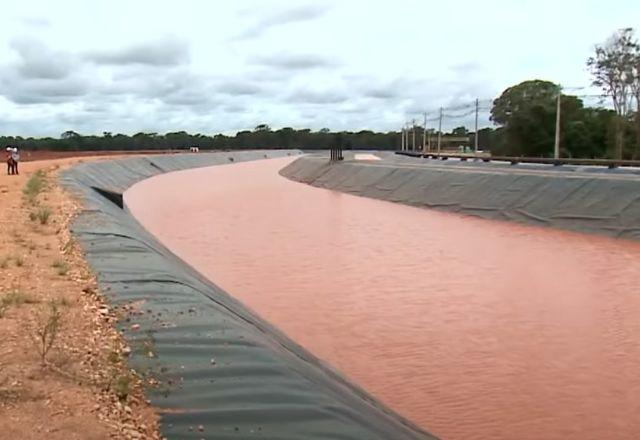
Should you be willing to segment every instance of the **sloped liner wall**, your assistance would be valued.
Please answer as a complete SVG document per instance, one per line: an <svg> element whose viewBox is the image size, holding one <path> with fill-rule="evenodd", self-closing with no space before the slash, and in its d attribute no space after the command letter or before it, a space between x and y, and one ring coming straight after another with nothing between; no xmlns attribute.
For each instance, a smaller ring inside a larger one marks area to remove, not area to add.
<svg viewBox="0 0 640 440"><path fill-rule="evenodd" d="M83 247L89 263L97 275L100 287L114 306L134 305L134 311L120 327L133 350L130 363L142 374L149 374L158 379L161 385L150 391L152 404L160 409L163 435L170 439L310 439L379 440L429 439L433 437L400 417L339 375L176 257L137 223L122 204L122 194L130 186L139 181L165 172L296 154L291 151L254 151L248 152L197 154L141 157L81 164L61 175L61 183L84 199L85 207L73 225L73 232ZM139 330L132 330L132 324L140 324ZM203 433L196 428L203 425Z"/></svg>
<svg viewBox="0 0 640 440"><path fill-rule="evenodd" d="M518 166L432 161L399 157L388 157L376 162L350 161L331 163L324 157L304 156L295 161L279 172L285 177L315 186L388 201L499 220L504 220L630 239L640 239L640 177L636 171L609 170L596 168Z"/></svg>

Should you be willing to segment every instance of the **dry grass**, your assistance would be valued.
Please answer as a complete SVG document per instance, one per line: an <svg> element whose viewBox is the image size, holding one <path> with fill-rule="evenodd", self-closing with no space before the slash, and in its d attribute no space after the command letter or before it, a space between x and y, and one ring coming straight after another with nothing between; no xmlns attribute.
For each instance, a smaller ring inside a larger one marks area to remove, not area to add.
<svg viewBox="0 0 640 440"><path fill-rule="evenodd" d="M11 306L20 306L24 304L37 304L39 301L31 296L22 291L17 289L13 289L7 293L4 293L0 298L0 318L4 317L5 314Z"/></svg>
<svg viewBox="0 0 640 440"><path fill-rule="evenodd" d="M46 225L49 221L52 212L50 208L45 206L42 206L33 211L29 214L30 221L38 221L42 225Z"/></svg>
<svg viewBox="0 0 640 440"><path fill-rule="evenodd" d="M30 177L25 186L23 190L23 194L28 202L31 204L35 204L38 196L44 189L46 185L46 175L44 171L38 170Z"/></svg>
<svg viewBox="0 0 640 440"><path fill-rule="evenodd" d="M69 270L69 265L64 260L60 259L56 259L52 264L52 268L56 269L56 273L61 276L63 276L67 274Z"/></svg>
<svg viewBox="0 0 640 440"><path fill-rule="evenodd" d="M63 297L56 300L55 301L57 304L63 307L71 307L72 305L71 301L65 297Z"/></svg>
<svg viewBox="0 0 640 440"><path fill-rule="evenodd" d="M14 265L15 263L16 267L20 267L24 266L24 262L25 262L23 257L22 256L18 256L13 258L14 262Z"/></svg>

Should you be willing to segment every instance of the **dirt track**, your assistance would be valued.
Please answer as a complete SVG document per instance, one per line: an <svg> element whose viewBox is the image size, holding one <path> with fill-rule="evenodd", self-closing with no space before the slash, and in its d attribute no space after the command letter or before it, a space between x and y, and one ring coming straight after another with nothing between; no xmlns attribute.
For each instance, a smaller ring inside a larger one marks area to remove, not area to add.
<svg viewBox="0 0 640 440"><path fill-rule="evenodd" d="M91 158L109 156L109 157L120 156L140 155L141 154L147 155L156 154L165 154L184 153L184 150L148 150L126 151L31 151L23 150L21 153L21 162L27 162L59 159L82 158Z"/></svg>

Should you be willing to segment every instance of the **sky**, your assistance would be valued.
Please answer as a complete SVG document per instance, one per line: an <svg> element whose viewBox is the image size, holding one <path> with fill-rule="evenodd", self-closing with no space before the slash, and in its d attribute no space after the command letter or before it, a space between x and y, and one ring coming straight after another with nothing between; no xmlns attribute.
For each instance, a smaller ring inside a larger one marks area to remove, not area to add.
<svg viewBox="0 0 640 440"><path fill-rule="evenodd" d="M480 126L489 124L487 110L491 101L507 87L529 79L546 79L568 87L588 87L591 80L584 64L596 45L620 28L638 25L640 1L504 0L437 2L422 0L242 0L230 1L208 0L153 1L141 0L24 0L3 3L0 27L0 135L55 136L69 129L84 134L186 131L205 134L233 133L265 123L274 128L285 127L342 130L395 130L414 118L421 123L425 111L432 127L439 107L447 107L443 128L465 125L473 127L473 116L456 117L466 113L462 106L481 99Z"/></svg>

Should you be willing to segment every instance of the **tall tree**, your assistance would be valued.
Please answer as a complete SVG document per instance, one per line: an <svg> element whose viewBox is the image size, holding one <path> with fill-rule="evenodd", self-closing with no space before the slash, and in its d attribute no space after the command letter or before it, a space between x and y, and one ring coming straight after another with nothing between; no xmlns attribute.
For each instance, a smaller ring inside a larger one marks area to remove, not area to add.
<svg viewBox="0 0 640 440"><path fill-rule="evenodd" d="M595 55L587 60L587 64L593 76L593 85L600 87L605 95L611 97L617 115L616 122L616 137L615 158L622 158L624 147L624 125L632 107L633 95L633 73L638 45L635 40L632 28L624 28L616 32L602 45L597 45L595 49Z"/></svg>
<svg viewBox="0 0 640 440"><path fill-rule="evenodd" d="M636 159L640 158L640 45L635 39L633 50L633 58L631 72L631 90L636 102L635 119L636 142L634 154L634 158Z"/></svg>
<svg viewBox="0 0 640 440"><path fill-rule="evenodd" d="M504 128L502 132L504 139L499 153L512 155L539 156L550 155L553 150L553 144L555 124L555 99L561 91L560 86L549 81L535 80L529 80L508 88L494 101L491 113L491 120Z"/></svg>

